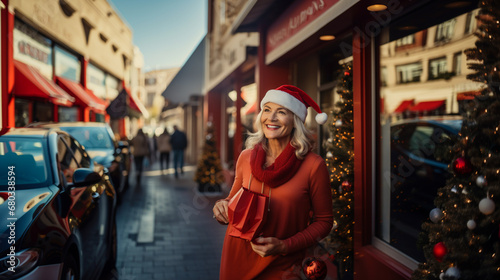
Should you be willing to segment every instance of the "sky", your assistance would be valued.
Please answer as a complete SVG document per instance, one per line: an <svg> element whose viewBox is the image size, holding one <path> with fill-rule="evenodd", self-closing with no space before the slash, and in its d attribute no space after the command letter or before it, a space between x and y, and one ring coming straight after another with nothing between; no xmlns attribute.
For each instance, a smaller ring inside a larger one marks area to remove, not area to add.
<svg viewBox="0 0 500 280"><path fill-rule="evenodd" d="M117 9L120 16L132 30L134 45L138 46L144 57L144 65L143 72L159 69L166 69L176 67L180 67L185 63L207 32L207 0L148 0L144 1L130 0L108 0L109 3Z"/></svg>

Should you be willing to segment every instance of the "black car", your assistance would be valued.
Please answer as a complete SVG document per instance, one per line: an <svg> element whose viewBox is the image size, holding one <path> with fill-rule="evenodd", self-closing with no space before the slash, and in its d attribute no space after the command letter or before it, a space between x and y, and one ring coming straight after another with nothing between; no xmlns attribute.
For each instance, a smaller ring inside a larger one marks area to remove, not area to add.
<svg viewBox="0 0 500 280"><path fill-rule="evenodd" d="M123 192L129 187L129 177L131 165L131 157L128 142L116 140L112 131L108 124L97 122L62 122L60 123L52 123L32 124L31 127L56 127L67 132L71 135L83 145L93 160L106 167L111 175L111 180L114 185L120 199Z"/></svg>
<svg viewBox="0 0 500 280"><path fill-rule="evenodd" d="M0 219L5 224L0 227L0 279L97 279L102 272L115 266L117 247L115 215L116 203L116 194L104 167L93 163L84 147L67 133L57 129L20 128L3 130L0 136Z"/></svg>

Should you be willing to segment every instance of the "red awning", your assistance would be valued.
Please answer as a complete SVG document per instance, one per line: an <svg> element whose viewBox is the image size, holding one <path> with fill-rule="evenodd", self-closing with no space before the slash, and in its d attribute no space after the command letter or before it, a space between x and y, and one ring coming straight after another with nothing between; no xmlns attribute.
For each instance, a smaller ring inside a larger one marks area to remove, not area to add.
<svg viewBox="0 0 500 280"><path fill-rule="evenodd" d="M439 100L437 101L430 101L420 102L416 104L416 105L409 108L409 110L413 112L430 111L435 110L444 105L445 101L446 100Z"/></svg>
<svg viewBox="0 0 500 280"><path fill-rule="evenodd" d="M15 83L13 92L15 96L20 96L30 98L39 98L48 100L57 105L67 106L68 107L72 105L75 100L72 96L67 93L54 82L44 76L35 68L14 59L15 73Z"/></svg>
<svg viewBox="0 0 500 280"><path fill-rule="evenodd" d="M76 98L75 104L92 108L95 111L99 113L104 113L108 104L104 101L94 95L92 91L84 89L80 84L62 77L56 77L57 83L66 91Z"/></svg>
<svg viewBox="0 0 500 280"><path fill-rule="evenodd" d="M257 102L254 102L248 109L245 113L245 115L250 115L248 114L256 113L257 111Z"/></svg>
<svg viewBox="0 0 500 280"><path fill-rule="evenodd" d="M403 100L400 104L394 111L394 113L401 113L407 110L408 110L408 108L414 104L414 99L410 99L412 100Z"/></svg>
<svg viewBox="0 0 500 280"><path fill-rule="evenodd" d="M135 97L127 90L126 90L129 97L129 107L134 110L138 111L139 113L143 114L144 117L147 118L149 117L149 113L145 107L140 100Z"/></svg>
<svg viewBox="0 0 500 280"><path fill-rule="evenodd" d="M465 92L461 92L457 94L457 100L473 100L475 97L476 96L480 95L482 93L479 91L469 91Z"/></svg>

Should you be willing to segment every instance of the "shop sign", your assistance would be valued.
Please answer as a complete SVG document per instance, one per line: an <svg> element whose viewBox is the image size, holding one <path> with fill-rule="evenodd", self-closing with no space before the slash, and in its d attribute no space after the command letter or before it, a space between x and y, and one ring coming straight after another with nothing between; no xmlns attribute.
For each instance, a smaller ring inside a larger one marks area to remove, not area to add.
<svg viewBox="0 0 500 280"><path fill-rule="evenodd" d="M21 61L36 68L45 76L49 79L52 79L52 52L50 40L42 36L34 30L19 21L16 21L13 33L13 39L14 59Z"/></svg>
<svg viewBox="0 0 500 280"><path fill-rule="evenodd" d="M304 0L302 1L296 1L282 14L278 18L268 29L266 40L266 55L271 54L272 58L266 58L266 63L270 62L278 57L277 52L281 55L286 51L294 47L326 24L331 21L360 0L345 1L335 0Z"/></svg>

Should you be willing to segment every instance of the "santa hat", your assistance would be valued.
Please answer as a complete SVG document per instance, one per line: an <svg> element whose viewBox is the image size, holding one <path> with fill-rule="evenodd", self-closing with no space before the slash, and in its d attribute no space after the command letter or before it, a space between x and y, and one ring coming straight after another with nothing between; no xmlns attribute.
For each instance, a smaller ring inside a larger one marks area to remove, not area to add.
<svg viewBox="0 0 500 280"><path fill-rule="evenodd" d="M283 85L275 89L272 89L267 92L265 96L262 100L260 104L261 110L266 103L270 102L278 104L286 108L291 111L296 115L304 122L307 115L307 108L311 107L318 113L315 118L317 123L321 125L326 123L328 117L327 114L321 112L321 110L316 102L308 95L303 91L295 86L289 85Z"/></svg>

